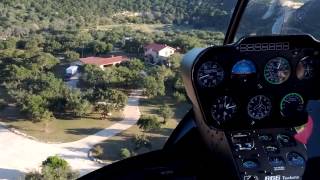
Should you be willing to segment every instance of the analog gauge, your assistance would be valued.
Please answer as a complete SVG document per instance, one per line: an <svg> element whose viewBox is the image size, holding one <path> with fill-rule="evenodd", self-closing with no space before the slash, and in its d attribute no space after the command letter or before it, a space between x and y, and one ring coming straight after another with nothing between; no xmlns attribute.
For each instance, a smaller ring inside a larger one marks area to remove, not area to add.
<svg viewBox="0 0 320 180"><path fill-rule="evenodd" d="M264 76L266 80L267 81L271 84L275 84L276 85L281 84L288 80L290 76L291 72L291 68L289 63L287 59L280 57L279 57L269 60L265 67L264 72Z"/></svg>
<svg viewBox="0 0 320 180"><path fill-rule="evenodd" d="M250 99L250 100L247 107L247 111L249 116L254 119L258 120L262 119L266 117L271 114L270 113L272 108L271 100L267 97L263 95L259 95Z"/></svg>
<svg viewBox="0 0 320 180"><path fill-rule="evenodd" d="M253 62L252 61L243 59L243 60L238 61L233 67L232 70L232 74L231 78L235 81L238 87L248 88L248 85L256 85L255 80L257 71L255 66Z"/></svg>
<svg viewBox="0 0 320 180"><path fill-rule="evenodd" d="M232 75L244 76L252 74L255 74L256 72L256 68L253 62L249 60L243 60L239 61L233 66L232 71Z"/></svg>
<svg viewBox="0 0 320 180"><path fill-rule="evenodd" d="M296 93L289 93L291 94L287 94L281 101L280 105L280 109L282 116L287 117L292 117L298 113L303 111L304 109L304 100L302 96L300 94Z"/></svg>
<svg viewBox="0 0 320 180"><path fill-rule="evenodd" d="M295 152L291 152L287 154L287 160L289 165L294 166L304 166L305 164L305 159L299 154Z"/></svg>
<svg viewBox="0 0 320 180"><path fill-rule="evenodd" d="M297 64L296 72L297 76L297 78L300 80L307 80L311 79L314 75L314 63L313 59L312 59L308 57L303 59Z"/></svg>
<svg viewBox="0 0 320 180"><path fill-rule="evenodd" d="M224 71L221 66L218 63L210 61L201 65L197 75L197 80L200 86L202 87L206 87L210 88L215 87L221 83L223 81L224 77Z"/></svg>
<svg viewBox="0 0 320 180"><path fill-rule="evenodd" d="M257 160L245 160L242 165L243 165L244 168L249 169L255 169L259 167L259 164Z"/></svg>
<svg viewBox="0 0 320 180"><path fill-rule="evenodd" d="M237 111L237 105L233 99L231 97L227 96L224 96L217 98L214 102L211 109L211 113L213 118L219 125L233 118L233 117Z"/></svg>

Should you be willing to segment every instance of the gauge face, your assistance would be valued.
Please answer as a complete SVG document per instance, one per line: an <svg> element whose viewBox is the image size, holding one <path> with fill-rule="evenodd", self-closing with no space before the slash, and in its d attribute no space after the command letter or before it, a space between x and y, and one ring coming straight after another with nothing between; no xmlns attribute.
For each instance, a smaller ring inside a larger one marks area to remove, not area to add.
<svg viewBox="0 0 320 180"><path fill-rule="evenodd" d="M256 72L256 68L252 61L248 60L240 60L242 61L238 61L233 67L232 70L232 74L235 75L244 75L255 74Z"/></svg>
<svg viewBox="0 0 320 180"><path fill-rule="evenodd" d="M243 163L243 167L247 169L255 169L259 167L259 162L258 164L257 160L245 160Z"/></svg>
<svg viewBox="0 0 320 180"><path fill-rule="evenodd" d="M249 116L254 119L259 120L264 118L270 115L270 114L272 107L271 100L267 97L263 95L259 95L250 99L250 100L247 107L247 111Z"/></svg>
<svg viewBox="0 0 320 180"><path fill-rule="evenodd" d="M288 164L292 166L304 166L305 164L305 159L299 154L295 152L291 152L287 154L287 156Z"/></svg>
<svg viewBox="0 0 320 180"><path fill-rule="evenodd" d="M197 75L197 80L200 86L202 87L206 87L210 88L215 87L221 83L223 81L224 77L224 71L220 65L218 63L209 61L201 65Z"/></svg>
<svg viewBox="0 0 320 180"><path fill-rule="evenodd" d="M211 109L211 113L213 118L219 125L233 118L233 117L237 111L237 105L233 99L231 97L227 96L224 96L217 98L213 104Z"/></svg>
<svg viewBox="0 0 320 180"><path fill-rule="evenodd" d="M296 93L289 93L291 94L287 94L281 101L280 105L280 109L282 116L287 117L291 117L304 110L304 100L302 96L300 94Z"/></svg>
<svg viewBox="0 0 320 180"><path fill-rule="evenodd" d="M290 76L291 72L291 68L289 63L288 60L285 59L281 57L279 57L269 60L265 67L264 72L264 76L266 80L267 81L271 84L275 84L276 85L281 84L288 80Z"/></svg>
<svg viewBox="0 0 320 180"><path fill-rule="evenodd" d="M314 74L314 63L312 59L310 58L305 58L301 60L297 65L296 71L297 77L300 80L308 80L312 78L313 78Z"/></svg>

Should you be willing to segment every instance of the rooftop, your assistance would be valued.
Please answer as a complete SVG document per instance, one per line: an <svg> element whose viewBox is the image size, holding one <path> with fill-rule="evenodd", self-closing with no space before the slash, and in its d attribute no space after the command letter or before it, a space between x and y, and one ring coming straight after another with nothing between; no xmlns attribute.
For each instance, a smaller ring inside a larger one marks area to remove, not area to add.
<svg viewBox="0 0 320 180"><path fill-rule="evenodd" d="M125 56L113 56L111 57L92 57L80 58L80 61L85 64L90 64L99 66L104 65L111 65L115 63L120 63L124 61L127 61L129 58Z"/></svg>
<svg viewBox="0 0 320 180"><path fill-rule="evenodd" d="M171 47L167 45L163 44L152 43L147 45L146 44L145 49L152 49L152 50L157 52L167 47L174 49L174 48Z"/></svg>

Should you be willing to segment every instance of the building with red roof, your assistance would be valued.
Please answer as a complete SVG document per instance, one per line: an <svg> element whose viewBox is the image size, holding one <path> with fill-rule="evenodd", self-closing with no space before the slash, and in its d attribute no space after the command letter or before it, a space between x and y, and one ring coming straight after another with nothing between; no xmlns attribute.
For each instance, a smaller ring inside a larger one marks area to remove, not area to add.
<svg viewBox="0 0 320 180"><path fill-rule="evenodd" d="M117 64L119 64L125 61L128 61L129 59L128 57L124 56L112 56L110 57L92 57L80 58L79 66L80 65L89 64L98 66L99 67L102 69L106 68L107 67L113 66Z"/></svg>

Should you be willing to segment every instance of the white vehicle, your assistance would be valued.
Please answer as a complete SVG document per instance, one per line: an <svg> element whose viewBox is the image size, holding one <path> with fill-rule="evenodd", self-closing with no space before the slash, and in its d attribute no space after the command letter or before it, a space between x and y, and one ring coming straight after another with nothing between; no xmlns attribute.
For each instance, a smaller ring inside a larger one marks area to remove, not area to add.
<svg viewBox="0 0 320 180"><path fill-rule="evenodd" d="M66 70L66 75L67 77L71 77L77 73L78 71L78 66L69 66Z"/></svg>

